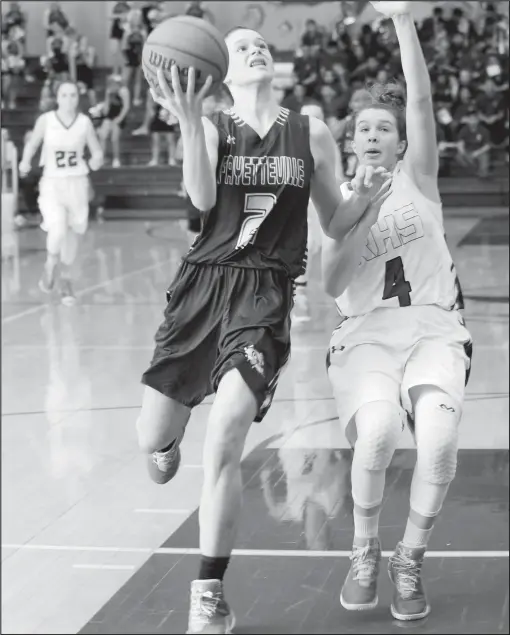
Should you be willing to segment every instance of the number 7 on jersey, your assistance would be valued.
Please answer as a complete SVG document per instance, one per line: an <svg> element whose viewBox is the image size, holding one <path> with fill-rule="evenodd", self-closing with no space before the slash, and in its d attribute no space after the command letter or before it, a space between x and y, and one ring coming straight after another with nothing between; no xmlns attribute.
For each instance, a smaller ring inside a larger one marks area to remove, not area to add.
<svg viewBox="0 0 510 635"><path fill-rule="evenodd" d="M247 245L254 242L259 229L265 219L269 214L277 201L275 194L250 193L245 195L244 215L246 216L242 224L236 246L237 249L242 249Z"/></svg>

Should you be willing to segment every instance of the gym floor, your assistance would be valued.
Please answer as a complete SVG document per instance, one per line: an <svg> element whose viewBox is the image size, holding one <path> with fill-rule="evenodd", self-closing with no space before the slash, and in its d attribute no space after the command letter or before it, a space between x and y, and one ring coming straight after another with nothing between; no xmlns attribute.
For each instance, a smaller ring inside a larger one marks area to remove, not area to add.
<svg viewBox="0 0 510 635"><path fill-rule="evenodd" d="M165 486L155 486L148 478L136 441L135 422L142 395L140 376L151 358L154 333L162 317L165 291L188 244L181 222L117 221L93 225L83 242L76 288L79 302L73 309L41 296L36 284L45 258L43 233L35 227L18 231L18 256L2 264L2 633L182 633L186 630L189 586L199 567L197 509L202 481L201 464L202 438L211 398L195 409L182 445L183 461L177 477ZM335 309L320 288L317 261L311 263L310 299L313 321L293 328L293 359L281 380L272 409L264 421L251 428L243 462L245 498L237 547L226 575L226 596L236 615L238 633L397 633L407 627L418 633L508 633L508 360L508 209L454 208L445 211L445 227L465 294L467 322L474 338L474 360L461 427L459 470L433 535L423 573L433 612L424 621L407 624L395 622L389 612L391 585L382 570L378 608L369 613L350 613L341 608L337 595L348 569L352 534L352 504L349 477L351 455L335 417L335 408L325 370L325 355L330 334L336 322ZM388 474L385 505L381 519L381 537L385 556L389 555L404 532L415 452L410 434L406 432Z"/></svg>

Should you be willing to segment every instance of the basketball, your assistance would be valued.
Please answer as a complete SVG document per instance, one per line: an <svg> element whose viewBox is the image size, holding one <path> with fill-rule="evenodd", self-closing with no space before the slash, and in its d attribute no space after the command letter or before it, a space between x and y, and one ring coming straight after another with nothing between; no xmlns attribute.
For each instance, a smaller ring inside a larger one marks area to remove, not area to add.
<svg viewBox="0 0 510 635"><path fill-rule="evenodd" d="M180 82L184 92L187 88L188 68L195 67L195 91L199 90L211 74L213 82L207 94L214 94L221 85L227 73L229 61L228 51L222 35L214 26L202 19L189 16L178 16L165 20L152 31L144 45L142 57L142 66L145 78L151 87L161 96L157 75L157 70L161 68L170 84L171 81L171 67L175 64L179 70Z"/></svg>

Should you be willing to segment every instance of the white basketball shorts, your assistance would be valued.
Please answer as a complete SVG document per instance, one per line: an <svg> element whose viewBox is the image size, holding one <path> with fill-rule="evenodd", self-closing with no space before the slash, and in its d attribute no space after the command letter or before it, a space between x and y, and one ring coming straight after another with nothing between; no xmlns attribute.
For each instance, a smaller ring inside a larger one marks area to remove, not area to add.
<svg viewBox="0 0 510 635"><path fill-rule="evenodd" d="M43 176L40 182L38 203L43 218L42 229L48 231L54 224L65 224L79 234L84 234L88 226L89 204L89 185L88 176L48 177Z"/></svg>
<svg viewBox="0 0 510 635"><path fill-rule="evenodd" d="M472 345L470 333L465 326L463 316L457 311L448 311L435 306L411 306L398 308L381 308L362 316L345 319L332 335L328 356L328 372L336 401L340 422L345 429L352 418L363 405L376 401L390 401L412 416L412 408L408 391L413 387L423 385L433 385L447 393L462 410L465 387L470 370Z"/></svg>

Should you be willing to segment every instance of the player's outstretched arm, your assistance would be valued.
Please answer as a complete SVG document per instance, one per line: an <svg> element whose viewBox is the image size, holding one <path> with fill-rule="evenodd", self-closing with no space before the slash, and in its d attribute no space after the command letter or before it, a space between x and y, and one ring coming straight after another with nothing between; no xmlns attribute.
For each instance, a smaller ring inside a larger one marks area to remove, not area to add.
<svg viewBox="0 0 510 635"><path fill-rule="evenodd" d="M172 76L171 87L166 80L161 70L158 71L158 81L164 96L162 99L152 88L151 93L155 101L171 112L179 120L183 149L183 177L184 185L194 207L201 211L205 212L213 208L216 202L216 170L218 158L218 148L219 136L216 128L208 119L202 118L202 102L212 83L210 76L201 89L195 94L195 72L193 68L189 68L187 89L184 93L181 87L176 65L173 65L171 71Z"/></svg>
<svg viewBox="0 0 510 635"><path fill-rule="evenodd" d="M335 168L337 160L336 144L330 131L326 124L320 120L312 117L310 121L310 142L311 150L314 160L314 171L311 181L311 197L318 214L321 226L326 236L341 241L362 217L369 207L373 198L377 195L384 184L389 184L391 177L384 169L363 168L352 182L354 189L349 190L349 196L345 196L344 189L340 187L336 177Z"/></svg>
<svg viewBox="0 0 510 635"><path fill-rule="evenodd" d="M322 276L323 286L327 294L335 298L339 297L345 290L349 284L361 259L369 231L372 226L377 220L381 206L386 199L391 193L391 179L386 181L377 194L373 197L366 210L354 227L341 239L337 240L324 236L322 247ZM359 166L354 182L342 184L341 189L346 200L355 195L352 187L357 188L366 172L363 166Z"/></svg>
<svg viewBox="0 0 510 635"><path fill-rule="evenodd" d="M46 127L46 112L38 117L34 126L34 128L24 148L22 158L19 167L20 176L24 176L30 172L32 159L43 141Z"/></svg>
<svg viewBox="0 0 510 635"><path fill-rule="evenodd" d="M432 97L431 80L411 12L412 2L387 1L385 2L371 2L375 9L391 18L394 24L400 47L401 61L405 79L407 96L406 121L408 147L404 159L404 166L426 195L440 195L437 191L437 177L439 166L439 157L436 138L436 129Z"/></svg>

